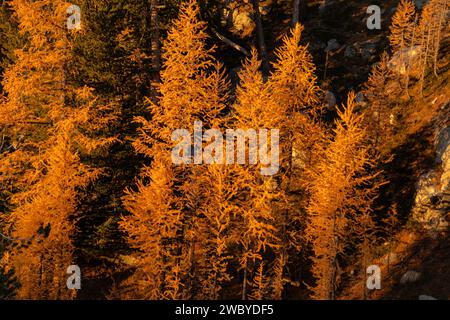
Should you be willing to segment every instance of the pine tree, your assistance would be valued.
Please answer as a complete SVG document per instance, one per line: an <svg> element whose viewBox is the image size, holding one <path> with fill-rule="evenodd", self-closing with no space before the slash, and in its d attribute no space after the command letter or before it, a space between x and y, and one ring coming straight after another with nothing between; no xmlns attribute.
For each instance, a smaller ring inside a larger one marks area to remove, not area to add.
<svg viewBox="0 0 450 320"><path fill-rule="evenodd" d="M99 139L116 137L117 141L107 150L95 153L83 159L86 164L104 168L106 174L89 188L89 192L83 193L83 205L79 208L81 217L77 224L79 230L74 239L83 258L91 262L89 267L104 264L112 268L118 267L112 263L117 255L124 254L129 250L126 241L119 230L120 213L125 211L121 198L126 187L132 184L139 171L140 156L134 152L131 141L137 137L136 125L133 121L134 117L143 115L145 111L145 101L147 96L153 99L155 94L152 84L158 73L153 61L153 51L152 47L155 35L152 29L151 0L103 1L80 0L73 2L81 9L81 30L70 37L72 57L69 64L71 81L78 86L88 86L94 88L98 103L111 105L110 111L117 119L108 126L94 135ZM105 278L109 276L106 272L102 272Z"/></svg>
<svg viewBox="0 0 450 320"><path fill-rule="evenodd" d="M348 96L347 106L338 112L339 119L334 130L334 138L329 144L322 159L315 169L314 178L310 185L311 195L310 202L308 207L309 221L306 231L307 236L310 240L314 254L312 272L316 280L315 284L312 289L314 299L335 299L340 270L339 261L344 252L346 235L351 217L356 217L362 205L367 199L359 194L358 189L364 186L373 176L364 172L366 165L370 163L369 147L365 146L366 133L362 125L363 117L355 113L354 93Z"/></svg>

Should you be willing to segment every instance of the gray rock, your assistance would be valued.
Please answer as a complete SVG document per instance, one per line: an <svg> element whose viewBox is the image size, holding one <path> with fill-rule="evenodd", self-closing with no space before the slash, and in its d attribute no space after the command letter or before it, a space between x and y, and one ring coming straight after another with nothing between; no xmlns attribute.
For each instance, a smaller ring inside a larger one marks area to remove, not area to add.
<svg viewBox="0 0 450 320"><path fill-rule="evenodd" d="M436 153L437 157L436 162L439 163L443 163L450 160L450 127L446 127L439 132L437 136L436 143Z"/></svg>
<svg viewBox="0 0 450 320"><path fill-rule="evenodd" d="M235 2L229 2L222 7L221 14L221 20L222 26L226 27L235 35L241 38L249 37L253 32L255 28L255 23L252 16L253 11L252 7L250 3L244 3L239 5Z"/></svg>
<svg viewBox="0 0 450 320"><path fill-rule="evenodd" d="M364 94L362 92L358 92L355 96L355 102L358 104L365 104L366 100Z"/></svg>
<svg viewBox="0 0 450 320"><path fill-rule="evenodd" d="M412 270L408 271L401 277L400 284L404 284L417 282L420 278L421 277L421 273L414 271L410 271Z"/></svg>
<svg viewBox="0 0 450 320"><path fill-rule="evenodd" d="M329 91L326 91L325 94L325 103L327 108L331 110L335 108L336 104L337 101L335 96L333 92Z"/></svg>
<svg viewBox="0 0 450 320"><path fill-rule="evenodd" d="M422 9L424 5L429 1L426 0L414 0L415 4L418 9Z"/></svg>
<svg viewBox="0 0 450 320"><path fill-rule="evenodd" d="M419 300L437 300L437 299L431 296L425 295L419 295Z"/></svg>
<svg viewBox="0 0 450 320"><path fill-rule="evenodd" d="M327 46L325 49L325 52L337 50L339 47L340 49L340 45L336 39L332 39L328 41Z"/></svg>
<svg viewBox="0 0 450 320"><path fill-rule="evenodd" d="M352 58L355 57L356 53L355 49L353 47L349 46L347 46L344 53L344 56L348 58Z"/></svg>

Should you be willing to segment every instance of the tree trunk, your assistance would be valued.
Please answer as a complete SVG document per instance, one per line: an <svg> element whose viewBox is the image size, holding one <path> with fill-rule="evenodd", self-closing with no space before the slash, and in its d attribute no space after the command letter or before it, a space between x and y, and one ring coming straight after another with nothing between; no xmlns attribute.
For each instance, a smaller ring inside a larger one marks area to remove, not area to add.
<svg viewBox="0 0 450 320"><path fill-rule="evenodd" d="M247 290L247 265L245 265L244 272L243 282L242 291L242 295L241 299L244 300L246 300Z"/></svg>
<svg viewBox="0 0 450 320"><path fill-rule="evenodd" d="M410 98L409 89L410 75L411 63L411 55L409 55L406 74L405 86L407 97ZM413 32L411 42L409 48L411 53L415 45L416 37L416 30L417 26L418 16L416 16L414 23Z"/></svg>
<svg viewBox="0 0 450 320"><path fill-rule="evenodd" d="M306 0L293 0L293 7L292 22L291 20L292 27L295 27L296 24L300 22L305 18L306 6Z"/></svg>
<svg viewBox="0 0 450 320"><path fill-rule="evenodd" d="M294 26L299 22L300 14L300 0L293 0L293 9L292 22L291 20L292 27L296 27Z"/></svg>
<svg viewBox="0 0 450 320"><path fill-rule="evenodd" d="M438 24L437 29L437 35L436 35L433 59L433 70L436 77L438 76L437 69L437 64L439 52L441 37L441 31L443 23L444 18L444 14L446 17L447 13L446 8L447 7L443 6L442 7L438 7L439 15L439 19L437 23Z"/></svg>
<svg viewBox="0 0 450 320"><path fill-rule="evenodd" d="M158 0L151 0L150 7L151 30L152 56L152 65L155 71L156 76L156 80L159 81L160 79L159 75L161 68L161 57L160 34L159 24L158 5Z"/></svg>
<svg viewBox="0 0 450 320"><path fill-rule="evenodd" d="M259 9L259 5L260 1L258 0L252 0L253 10L254 17L256 25L256 31L259 50L260 55L262 60L262 69L263 73L265 73L269 71L269 67L267 55L267 51L264 36L263 28L261 19L261 15Z"/></svg>

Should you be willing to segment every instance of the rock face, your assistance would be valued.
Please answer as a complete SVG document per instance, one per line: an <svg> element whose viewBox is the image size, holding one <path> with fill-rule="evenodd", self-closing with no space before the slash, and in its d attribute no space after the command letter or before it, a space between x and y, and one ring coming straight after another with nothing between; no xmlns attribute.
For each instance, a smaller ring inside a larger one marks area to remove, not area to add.
<svg viewBox="0 0 450 320"><path fill-rule="evenodd" d="M419 66L419 62L421 50L421 46L413 46L415 47L402 49L395 53L391 60L389 62L389 67L392 71L401 75L406 75L407 71L411 76L417 76L420 71L418 67Z"/></svg>
<svg viewBox="0 0 450 320"><path fill-rule="evenodd" d="M450 226L447 220L450 212L450 126L446 125L441 129L437 131L435 142L436 152L436 168L433 170L421 176L416 186L416 192L415 203L412 214L413 219L421 223L425 229L438 230L445 230Z"/></svg>

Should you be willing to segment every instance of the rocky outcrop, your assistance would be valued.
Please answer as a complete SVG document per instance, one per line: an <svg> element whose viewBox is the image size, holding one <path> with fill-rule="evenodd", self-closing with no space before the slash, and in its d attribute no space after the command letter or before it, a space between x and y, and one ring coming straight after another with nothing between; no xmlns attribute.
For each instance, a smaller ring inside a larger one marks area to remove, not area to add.
<svg viewBox="0 0 450 320"><path fill-rule="evenodd" d="M402 49L395 53L389 62L389 68L394 72L401 75L406 75L407 73L411 76L415 76L417 77L420 73L419 63L421 51L421 46L413 46L415 47Z"/></svg>
<svg viewBox="0 0 450 320"><path fill-rule="evenodd" d="M446 230L449 226L448 222L450 210L450 124L443 122L444 125L437 130L435 135L436 159L436 165L435 169L422 175L416 185L416 192L415 203L412 214L413 219L421 223L424 228L436 230ZM448 109L448 103L446 109Z"/></svg>

